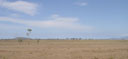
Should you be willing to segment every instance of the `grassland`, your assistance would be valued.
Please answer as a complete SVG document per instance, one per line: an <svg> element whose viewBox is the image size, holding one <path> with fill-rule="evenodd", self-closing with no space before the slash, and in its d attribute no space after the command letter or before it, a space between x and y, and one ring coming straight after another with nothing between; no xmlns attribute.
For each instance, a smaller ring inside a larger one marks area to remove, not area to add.
<svg viewBox="0 0 128 59"><path fill-rule="evenodd" d="M39 40L41 41L33 40L23 40L23 42L19 42L16 40L0 40L0 59L128 59L128 40Z"/></svg>

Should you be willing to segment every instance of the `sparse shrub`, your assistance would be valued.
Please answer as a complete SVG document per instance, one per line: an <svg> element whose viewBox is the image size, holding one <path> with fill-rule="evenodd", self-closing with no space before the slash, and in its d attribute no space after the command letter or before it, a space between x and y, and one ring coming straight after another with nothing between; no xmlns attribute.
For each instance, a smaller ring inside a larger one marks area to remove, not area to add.
<svg viewBox="0 0 128 59"><path fill-rule="evenodd" d="M108 59L114 59L112 56Z"/></svg>
<svg viewBox="0 0 128 59"><path fill-rule="evenodd" d="M94 57L94 59L99 59L96 57Z"/></svg>
<svg viewBox="0 0 128 59"><path fill-rule="evenodd" d="M3 59L6 59L4 56Z"/></svg>
<svg viewBox="0 0 128 59"><path fill-rule="evenodd" d="M29 52L29 54L34 54L31 52Z"/></svg>
<svg viewBox="0 0 128 59"><path fill-rule="evenodd" d="M0 59L2 59L2 56L0 54Z"/></svg>
<svg viewBox="0 0 128 59"><path fill-rule="evenodd" d="M78 59L83 59L83 57L82 56L78 56Z"/></svg>

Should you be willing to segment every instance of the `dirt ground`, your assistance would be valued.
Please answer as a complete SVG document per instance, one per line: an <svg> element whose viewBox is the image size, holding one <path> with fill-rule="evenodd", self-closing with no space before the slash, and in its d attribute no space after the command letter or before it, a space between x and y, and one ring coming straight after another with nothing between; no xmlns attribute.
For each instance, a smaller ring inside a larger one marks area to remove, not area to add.
<svg viewBox="0 0 128 59"><path fill-rule="evenodd" d="M39 40L41 41L33 40L23 40L22 42L18 42L18 40L0 40L0 59L128 59L128 40Z"/></svg>

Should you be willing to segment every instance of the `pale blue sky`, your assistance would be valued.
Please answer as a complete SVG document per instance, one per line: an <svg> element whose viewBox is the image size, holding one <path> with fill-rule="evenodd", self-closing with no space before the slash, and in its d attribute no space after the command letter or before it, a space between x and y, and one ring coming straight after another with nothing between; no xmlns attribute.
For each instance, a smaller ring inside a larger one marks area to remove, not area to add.
<svg viewBox="0 0 128 59"><path fill-rule="evenodd" d="M85 38L116 38L121 37L128 36L128 4L128 0L0 0L0 38L5 38L22 37L26 37L26 29L29 28L33 29L33 30L30 37L35 38L69 38L73 37L80 38L80 37Z"/></svg>

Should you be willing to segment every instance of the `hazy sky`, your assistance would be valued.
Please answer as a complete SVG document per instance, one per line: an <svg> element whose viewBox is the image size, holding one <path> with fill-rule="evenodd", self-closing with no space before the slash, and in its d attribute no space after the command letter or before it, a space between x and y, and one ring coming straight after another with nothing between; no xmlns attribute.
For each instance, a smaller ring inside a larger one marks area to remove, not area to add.
<svg viewBox="0 0 128 59"><path fill-rule="evenodd" d="M0 38L6 38L21 37L25 37L26 35L27 29L29 28L33 29L31 36L33 38L65 38L70 37L68 38L75 37L80 38L78 37L87 38L114 38L128 36L128 0L0 0Z"/></svg>

